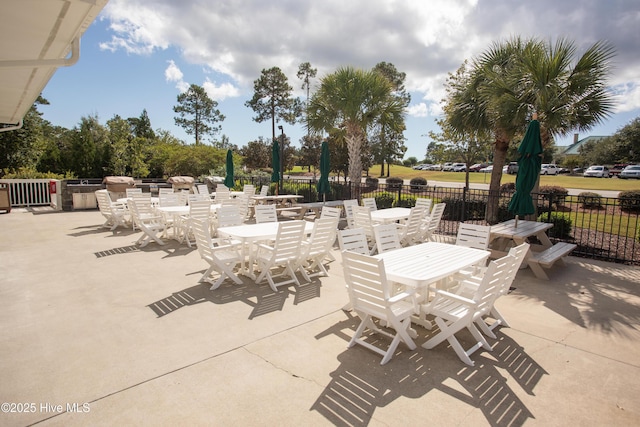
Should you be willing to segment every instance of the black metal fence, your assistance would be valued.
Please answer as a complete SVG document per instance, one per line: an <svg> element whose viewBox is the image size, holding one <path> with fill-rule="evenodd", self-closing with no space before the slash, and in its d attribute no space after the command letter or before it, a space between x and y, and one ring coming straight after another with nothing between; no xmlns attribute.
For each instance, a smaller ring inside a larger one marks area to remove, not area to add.
<svg viewBox="0 0 640 427"><path fill-rule="evenodd" d="M538 214L525 219L554 223L554 227L549 230L550 239L555 242L560 241L575 243L577 247L571 255L633 265L640 265L640 198L625 199L602 197L592 192L586 192L573 196L560 192L533 194ZM398 206L412 207L418 197L430 198L436 203L443 202L447 204L438 232L443 235L456 236L459 222L487 223L486 216L490 198L497 198L496 222L506 221L515 217L506 209L514 191L506 187L494 196L487 190L414 185L392 184L387 183L360 186L360 198L373 197L380 209ZM280 193L304 195L304 202L314 202L323 199L316 192L317 182L312 180L290 180L285 181ZM342 200L351 199L354 193L348 184L331 182L331 193L326 195L326 200Z"/></svg>

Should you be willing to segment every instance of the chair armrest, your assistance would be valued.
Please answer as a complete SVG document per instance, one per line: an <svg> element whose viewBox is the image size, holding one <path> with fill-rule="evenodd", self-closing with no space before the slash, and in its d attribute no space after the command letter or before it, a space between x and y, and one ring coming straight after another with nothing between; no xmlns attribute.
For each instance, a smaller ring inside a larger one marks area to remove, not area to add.
<svg viewBox="0 0 640 427"><path fill-rule="evenodd" d="M267 245L263 243L258 243L256 246L258 250L262 249L270 251L272 251L275 249L271 246Z"/></svg>
<svg viewBox="0 0 640 427"><path fill-rule="evenodd" d="M404 291L393 296L387 300L391 303L395 303L402 300L409 298L414 298L412 297L416 294L415 293L414 291L410 292Z"/></svg>
<svg viewBox="0 0 640 427"><path fill-rule="evenodd" d="M456 301L471 307L476 305L476 302L471 299L446 291L441 290L437 290L436 293L436 297L434 301L439 297Z"/></svg>

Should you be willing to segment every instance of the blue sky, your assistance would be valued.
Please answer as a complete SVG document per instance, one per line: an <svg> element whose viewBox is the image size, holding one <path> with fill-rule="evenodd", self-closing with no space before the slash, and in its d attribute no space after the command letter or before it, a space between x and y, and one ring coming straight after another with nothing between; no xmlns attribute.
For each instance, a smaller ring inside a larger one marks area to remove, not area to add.
<svg viewBox="0 0 640 427"><path fill-rule="evenodd" d="M607 40L616 47L615 68L609 83L617 98L615 114L603 124L580 134L580 138L592 135L610 135L640 115L640 5L636 0L563 2L540 0L534 3L499 0L405 0L352 0L300 1L224 0L213 2L202 0L111 0L82 38L80 61L72 67L58 69L42 94L52 105L39 107L45 118L54 124L70 128L78 124L83 116L97 115L102 124L117 114L124 118L137 117L146 109L154 129L162 128L190 144L194 139L174 124L172 108L181 89L193 83L204 87L226 117L222 124L222 133L239 147L259 137L271 138L271 124L253 122L253 111L243 104L253 96L253 82L264 68L280 66L299 97L305 97L296 74L299 63L308 62L319 71L312 84L319 84L319 78L344 65L369 68L382 61L390 62L407 75L406 86L413 96L407 115L407 155L423 159L429 140L426 133L438 130L434 120L438 117L447 72L454 72L463 61L481 53L493 42L517 35L555 41L560 36L576 41L579 53L598 40ZM305 132L302 125L284 125L285 132L296 144ZM557 145L569 145L573 135L557 139Z"/></svg>

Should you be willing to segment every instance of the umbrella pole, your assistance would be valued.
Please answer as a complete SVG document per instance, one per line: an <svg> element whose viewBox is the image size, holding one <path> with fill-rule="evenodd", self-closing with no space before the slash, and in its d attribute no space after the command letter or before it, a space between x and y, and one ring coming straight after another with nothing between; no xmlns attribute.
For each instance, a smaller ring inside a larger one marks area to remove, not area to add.
<svg viewBox="0 0 640 427"><path fill-rule="evenodd" d="M519 215L516 215L515 218L515 228L517 228L518 224Z"/></svg>

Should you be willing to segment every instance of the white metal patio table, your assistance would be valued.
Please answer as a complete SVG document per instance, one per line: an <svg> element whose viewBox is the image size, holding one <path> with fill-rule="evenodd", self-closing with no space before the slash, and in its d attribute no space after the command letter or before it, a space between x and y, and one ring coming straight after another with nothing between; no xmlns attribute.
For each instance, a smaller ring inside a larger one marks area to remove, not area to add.
<svg viewBox="0 0 640 427"><path fill-rule="evenodd" d="M250 224L245 224L236 226L222 227L217 229L218 236L240 241L241 243L243 262L241 266L240 273L256 280L256 276L253 271L253 252L252 248L254 244L264 241L272 240L276 238L279 226L279 222L266 222L268 223ZM309 235L313 230L314 223L309 221L305 221L305 234ZM249 259L247 264L245 260Z"/></svg>
<svg viewBox="0 0 640 427"><path fill-rule="evenodd" d="M479 263L486 262L491 252L472 248L436 242L429 242L389 251L376 255L375 258L384 260L386 275L389 280L417 289L422 295L423 300L428 300L431 285L454 274L459 271ZM431 324L421 314L419 318L414 318L414 322L430 328Z"/></svg>
<svg viewBox="0 0 640 427"><path fill-rule="evenodd" d="M382 223L380 224L392 223L400 221L405 220L410 217L411 210L410 208L398 207L392 207L394 208L383 209L379 209L371 212L371 218L374 223Z"/></svg>
<svg viewBox="0 0 640 427"><path fill-rule="evenodd" d="M187 205L181 205L179 206L158 206L155 208L165 219L169 216L171 216L173 221L173 238L180 241L181 239L177 232L178 227L181 217L188 216L191 208ZM210 208L212 213L222 205L213 203L212 203Z"/></svg>

